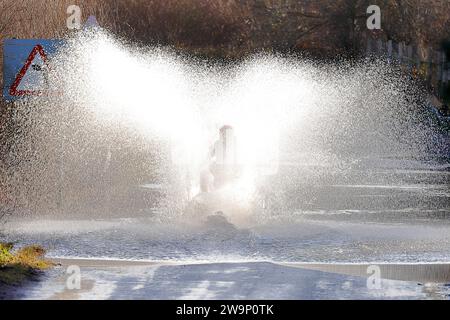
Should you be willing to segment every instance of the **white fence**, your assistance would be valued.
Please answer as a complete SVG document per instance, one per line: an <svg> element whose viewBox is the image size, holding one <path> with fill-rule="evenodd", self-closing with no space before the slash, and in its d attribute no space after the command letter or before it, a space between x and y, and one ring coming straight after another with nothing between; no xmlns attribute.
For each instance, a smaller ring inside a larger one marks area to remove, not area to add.
<svg viewBox="0 0 450 320"><path fill-rule="evenodd" d="M418 48L404 43L396 43L391 40L385 41L378 39L368 38L367 42L366 55L370 56L374 55L384 57L390 62L402 64L402 66L411 71L419 74L431 84L436 86L445 85L450 82L450 68L445 52L436 50L429 48L421 52L419 52Z"/></svg>

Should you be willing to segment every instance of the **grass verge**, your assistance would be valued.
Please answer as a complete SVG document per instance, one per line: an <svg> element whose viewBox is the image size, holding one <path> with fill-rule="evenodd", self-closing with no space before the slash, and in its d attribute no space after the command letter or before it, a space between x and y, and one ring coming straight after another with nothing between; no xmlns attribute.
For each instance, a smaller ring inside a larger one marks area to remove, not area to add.
<svg viewBox="0 0 450 320"><path fill-rule="evenodd" d="M0 284L2 283L11 285L18 284L28 278L39 273L41 271L49 268L54 264L44 258L45 250L41 247L37 245L26 246L17 250L13 250L13 243L0 243Z"/></svg>

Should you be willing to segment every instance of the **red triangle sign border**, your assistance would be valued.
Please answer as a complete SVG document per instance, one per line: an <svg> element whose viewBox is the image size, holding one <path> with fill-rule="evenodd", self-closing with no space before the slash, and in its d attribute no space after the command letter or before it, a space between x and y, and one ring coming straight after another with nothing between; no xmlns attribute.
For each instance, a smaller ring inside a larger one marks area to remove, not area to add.
<svg viewBox="0 0 450 320"><path fill-rule="evenodd" d="M18 87L35 57L39 52L45 64L47 64L47 57L43 48L41 44L37 44L32 50L26 61L24 65L17 75L14 81L9 90L9 94L13 96L34 95L39 95L43 94L44 90L17 90Z"/></svg>

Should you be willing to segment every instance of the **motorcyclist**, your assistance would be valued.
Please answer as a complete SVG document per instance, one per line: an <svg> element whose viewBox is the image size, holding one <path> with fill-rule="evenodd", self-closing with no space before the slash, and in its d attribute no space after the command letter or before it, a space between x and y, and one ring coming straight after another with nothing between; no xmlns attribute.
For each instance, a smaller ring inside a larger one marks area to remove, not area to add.
<svg viewBox="0 0 450 320"><path fill-rule="evenodd" d="M200 184L202 192L208 192L214 189L219 189L236 179L239 175L239 168L237 164L236 144L236 140L232 126L224 125L219 129L219 139L214 144L211 149L209 157L209 165L201 172Z"/></svg>

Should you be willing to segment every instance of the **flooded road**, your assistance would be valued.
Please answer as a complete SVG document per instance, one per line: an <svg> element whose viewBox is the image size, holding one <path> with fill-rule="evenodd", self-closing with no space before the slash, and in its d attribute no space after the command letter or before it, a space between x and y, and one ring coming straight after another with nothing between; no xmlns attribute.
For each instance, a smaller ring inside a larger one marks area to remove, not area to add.
<svg viewBox="0 0 450 320"><path fill-rule="evenodd" d="M1 288L1 297L32 299L247 299L449 299L450 235L449 172L447 167L423 163L418 168L416 162L413 168L362 168L330 173L326 168L301 167L303 179L293 184L275 179L272 184L281 187L268 205L253 214L251 221L245 224L233 224L224 216L198 214L188 218L183 215L163 216L165 210L141 211L132 216L90 216L86 214L57 216L44 215L37 217L17 216L7 222L0 240L17 242L21 245L38 243L47 248L49 256L61 265L43 274L39 281L30 283L22 289ZM68 266L78 266L81 273L81 288L76 290L67 289ZM375 290L368 287L368 266L380 267L381 287ZM281 168L281 177L289 177L288 171L299 168Z"/></svg>
<svg viewBox="0 0 450 320"><path fill-rule="evenodd" d="M27 244L39 243L48 249L48 255L52 257L99 258L156 261L213 262L253 261L343 263L388 262L393 263L450 262L450 191L448 185L450 173L446 167L422 163L420 168L416 163L414 168L380 168L376 170L358 169L345 172L345 176L329 173L326 168L302 168L302 179L294 184L283 181L272 181L279 189L266 197L271 201L267 206L256 210L247 224L234 224L225 217L206 216L203 211L193 216L173 215L167 218L163 212L127 214L121 217L102 215L95 216L83 214L79 215L16 217L6 224L1 240ZM289 177L288 172L281 171L280 177Z"/></svg>

